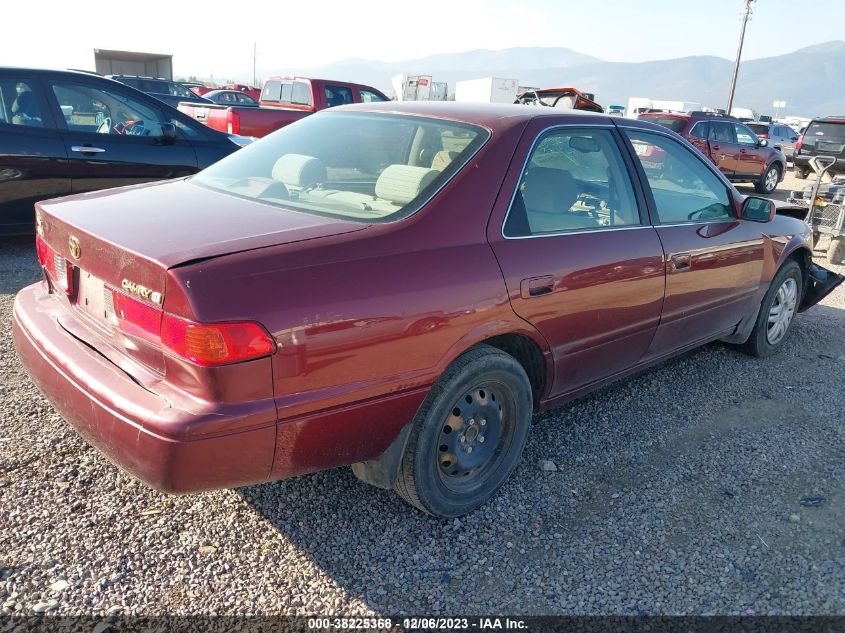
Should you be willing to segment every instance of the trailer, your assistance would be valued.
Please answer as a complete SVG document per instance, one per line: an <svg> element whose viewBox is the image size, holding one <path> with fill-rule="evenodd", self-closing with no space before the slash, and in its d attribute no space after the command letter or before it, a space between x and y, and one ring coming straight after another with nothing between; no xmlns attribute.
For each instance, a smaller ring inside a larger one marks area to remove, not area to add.
<svg viewBox="0 0 845 633"><path fill-rule="evenodd" d="M396 101L445 101L447 97L448 86L446 82L435 82L431 75L408 75L401 73L392 77L391 82L394 92Z"/></svg>
<svg viewBox="0 0 845 633"><path fill-rule="evenodd" d="M455 100L461 102L502 103L512 104L517 97L519 86L519 81L515 79L510 79L490 77L482 78L457 82L455 86Z"/></svg>

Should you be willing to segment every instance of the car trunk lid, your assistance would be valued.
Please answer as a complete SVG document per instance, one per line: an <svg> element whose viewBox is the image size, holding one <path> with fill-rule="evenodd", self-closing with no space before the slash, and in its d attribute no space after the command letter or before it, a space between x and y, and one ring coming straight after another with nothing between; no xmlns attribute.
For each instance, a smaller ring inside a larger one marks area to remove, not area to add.
<svg viewBox="0 0 845 633"><path fill-rule="evenodd" d="M165 282L168 269L181 264L248 250L320 238L364 229L368 225L297 212L221 193L184 181L170 181L69 197L36 204L39 256L61 301L65 302L77 320L88 324L86 336L79 327L64 326L69 332L110 359L116 350L160 374L164 366L160 341L153 322L157 313L167 309ZM127 329L119 319L122 305L142 322Z"/></svg>

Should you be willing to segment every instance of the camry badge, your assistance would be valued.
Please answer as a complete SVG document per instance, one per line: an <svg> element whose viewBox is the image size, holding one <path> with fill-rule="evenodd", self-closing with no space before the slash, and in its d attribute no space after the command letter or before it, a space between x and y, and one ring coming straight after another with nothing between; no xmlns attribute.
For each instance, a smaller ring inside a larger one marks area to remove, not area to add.
<svg viewBox="0 0 845 633"><path fill-rule="evenodd" d="M73 258L78 260L81 256L81 246L79 240L74 236L69 237L69 251Z"/></svg>
<svg viewBox="0 0 845 633"><path fill-rule="evenodd" d="M163 297L161 293L150 289L127 279L123 279L121 283L123 289L146 300L159 305L162 303Z"/></svg>

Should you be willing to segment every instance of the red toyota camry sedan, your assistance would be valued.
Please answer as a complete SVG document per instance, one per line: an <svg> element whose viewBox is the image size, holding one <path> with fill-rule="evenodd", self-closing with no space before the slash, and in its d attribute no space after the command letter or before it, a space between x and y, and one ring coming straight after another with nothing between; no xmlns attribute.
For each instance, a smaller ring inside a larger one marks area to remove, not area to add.
<svg viewBox="0 0 845 633"><path fill-rule="evenodd" d="M175 493L239 486L348 465L362 481L396 491L412 505L435 516L455 517L481 506L504 483L520 459L534 411L547 409L689 349L721 338L763 358L782 347L796 312L809 308L844 279L812 263L810 229L799 219L780 214L769 200L742 196L704 156L676 134L657 125L596 114L538 108L440 103L384 103L337 108L305 118L186 179L80 195L37 204L37 249L44 280L19 292L14 309L14 338L21 359L40 388L77 431L122 468L159 489Z"/></svg>

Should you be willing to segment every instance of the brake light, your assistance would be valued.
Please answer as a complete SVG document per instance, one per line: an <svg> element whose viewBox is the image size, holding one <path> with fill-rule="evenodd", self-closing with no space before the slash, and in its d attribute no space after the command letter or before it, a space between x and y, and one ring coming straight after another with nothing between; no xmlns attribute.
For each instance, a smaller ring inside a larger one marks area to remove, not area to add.
<svg viewBox="0 0 845 633"><path fill-rule="evenodd" d="M217 366L235 363L267 356L274 352L275 344L272 338L262 326L253 322L201 323L178 317L107 286L106 291L106 310L110 321L126 333L160 345L177 356L201 366Z"/></svg>
<svg viewBox="0 0 845 633"><path fill-rule="evenodd" d="M804 139L804 134L800 134L798 141L796 143L795 148L796 152L800 152L802 148Z"/></svg>
<svg viewBox="0 0 845 633"><path fill-rule="evenodd" d="M767 133L764 133L756 135L760 138L767 139L769 138L769 134Z"/></svg>
<svg viewBox="0 0 845 633"><path fill-rule="evenodd" d="M36 236L36 251L39 263L47 273L48 277L67 294L72 294L73 286L73 265L65 258L57 254L43 239L38 233Z"/></svg>
<svg viewBox="0 0 845 633"><path fill-rule="evenodd" d="M161 338L164 346L179 356L199 365L212 366L228 364L261 357L272 354L275 348L273 340L263 327L253 322L220 323L208 324L197 323L165 313L161 330Z"/></svg>
<svg viewBox="0 0 845 633"><path fill-rule="evenodd" d="M229 134L240 134L240 118L238 113L234 111L230 108L227 112L227 130Z"/></svg>

